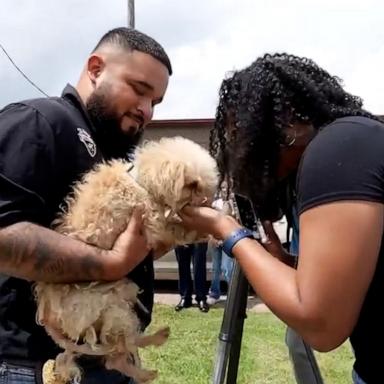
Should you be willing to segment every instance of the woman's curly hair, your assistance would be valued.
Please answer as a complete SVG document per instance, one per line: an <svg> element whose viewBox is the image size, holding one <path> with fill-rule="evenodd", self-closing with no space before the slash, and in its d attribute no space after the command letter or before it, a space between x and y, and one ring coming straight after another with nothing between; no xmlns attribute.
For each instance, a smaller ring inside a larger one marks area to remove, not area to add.
<svg viewBox="0 0 384 384"><path fill-rule="evenodd" d="M215 125L210 134L210 152L218 162L221 179L229 182L232 177L235 190L249 196L257 205L276 180L279 150L288 141L284 134L285 129L296 122L311 123L317 131L337 118L347 116L364 116L376 119L373 115L362 109L362 99L348 93L343 89L340 79L331 75L310 59L285 54L267 54L259 58L248 67L240 71L233 72L229 78L223 80L219 94L220 98L216 113Z"/></svg>

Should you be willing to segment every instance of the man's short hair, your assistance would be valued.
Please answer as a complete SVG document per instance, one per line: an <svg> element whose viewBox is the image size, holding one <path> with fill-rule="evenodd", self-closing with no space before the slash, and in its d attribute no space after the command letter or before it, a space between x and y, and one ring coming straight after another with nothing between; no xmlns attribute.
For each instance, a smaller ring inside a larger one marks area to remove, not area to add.
<svg viewBox="0 0 384 384"><path fill-rule="evenodd" d="M172 73L172 68L170 60L164 49L157 41L145 34L135 29L124 27L120 27L108 31L100 40L92 52L94 52L103 45L112 44L130 51L136 50L150 55L166 66L170 76Z"/></svg>

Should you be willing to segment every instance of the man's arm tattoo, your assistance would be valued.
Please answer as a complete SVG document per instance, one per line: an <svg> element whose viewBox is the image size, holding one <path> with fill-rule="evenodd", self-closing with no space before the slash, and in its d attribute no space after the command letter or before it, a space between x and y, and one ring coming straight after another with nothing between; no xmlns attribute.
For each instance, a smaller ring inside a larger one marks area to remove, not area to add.
<svg viewBox="0 0 384 384"><path fill-rule="evenodd" d="M102 251L84 243L31 223L22 222L4 228L0 230L0 272L34 281L68 282L75 281L101 280L103 272Z"/></svg>

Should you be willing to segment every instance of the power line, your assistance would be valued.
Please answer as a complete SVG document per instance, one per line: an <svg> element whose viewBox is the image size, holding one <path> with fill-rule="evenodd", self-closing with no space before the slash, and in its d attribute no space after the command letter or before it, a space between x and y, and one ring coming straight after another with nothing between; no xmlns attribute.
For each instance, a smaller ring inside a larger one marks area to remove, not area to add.
<svg viewBox="0 0 384 384"><path fill-rule="evenodd" d="M19 73L33 86L44 95L48 97L50 96L47 94L31 80L26 76L23 72L16 64L5 49L0 42L0 47L9 60Z"/></svg>

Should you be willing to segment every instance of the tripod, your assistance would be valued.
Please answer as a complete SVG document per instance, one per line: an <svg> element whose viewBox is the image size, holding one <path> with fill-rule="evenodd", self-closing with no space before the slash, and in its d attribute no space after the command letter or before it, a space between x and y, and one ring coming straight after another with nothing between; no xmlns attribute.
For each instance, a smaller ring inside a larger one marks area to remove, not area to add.
<svg viewBox="0 0 384 384"><path fill-rule="evenodd" d="M216 359L213 376L213 384L236 384L238 371L243 330L244 321L246 317L246 312L249 284L238 263L235 262L234 268L228 291L226 304L219 336L219 340ZM254 231L255 239L260 239L258 228L258 221L251 202L246 198L240 195L235 195L233 202L237 218L242 225Z"/></svg>

